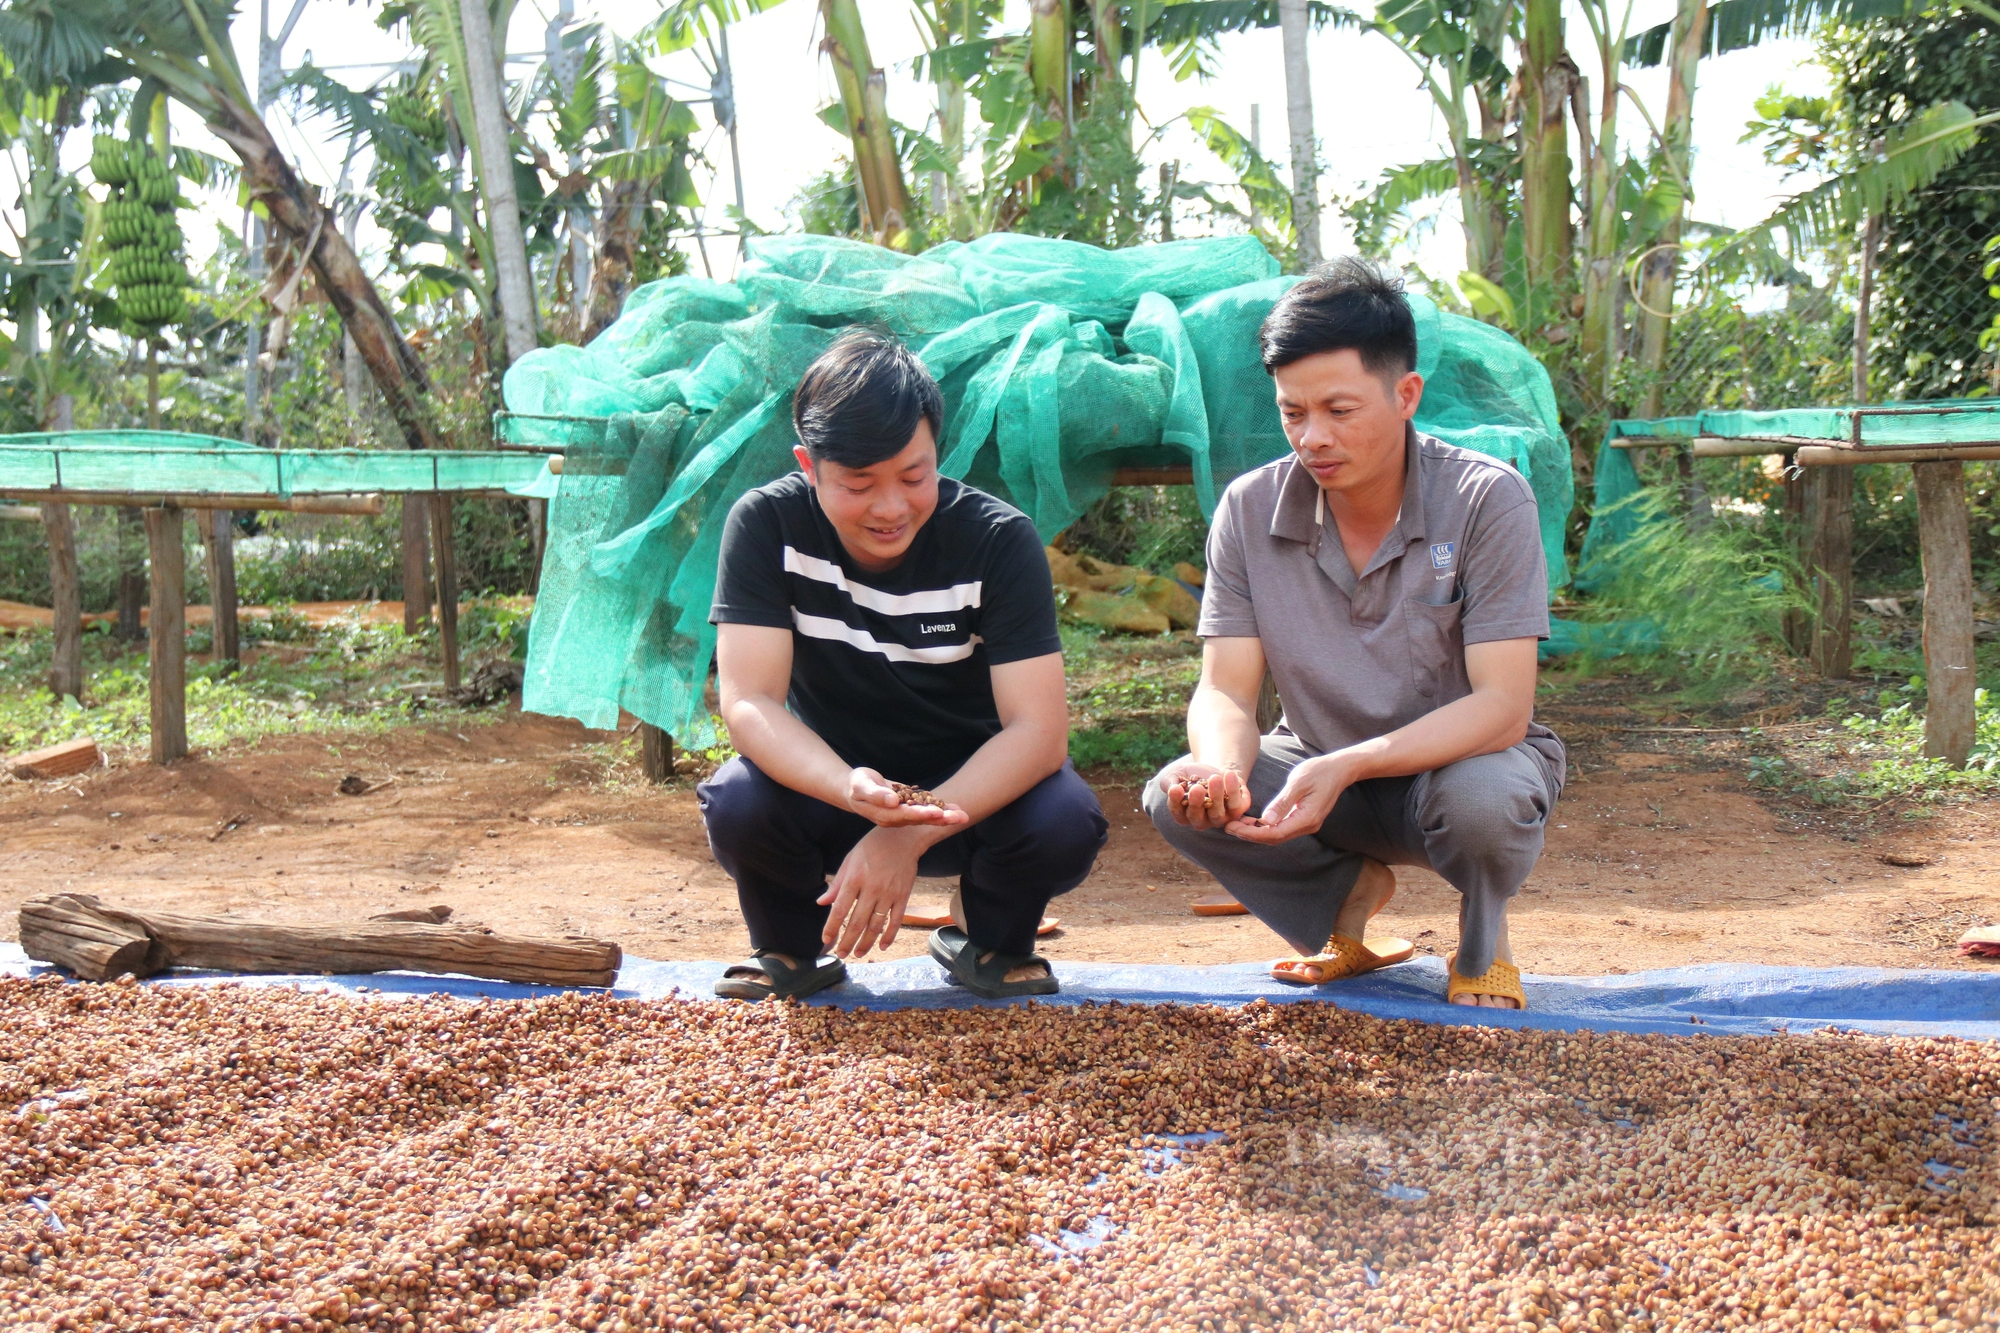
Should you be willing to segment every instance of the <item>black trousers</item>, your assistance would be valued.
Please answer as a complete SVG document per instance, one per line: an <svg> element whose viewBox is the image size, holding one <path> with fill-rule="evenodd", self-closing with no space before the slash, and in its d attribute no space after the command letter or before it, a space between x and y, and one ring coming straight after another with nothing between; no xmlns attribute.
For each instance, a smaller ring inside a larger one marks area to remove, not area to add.
<svg viewBox="0 0 2000 1333"><path fill-rule="evenodd" d="M740 756L726 763L697 793L713 855L735 882L754 948L806 959L820 954L829 908L815 902L848 852L875 826L868 819L778 784ZM1090 787L1067 764L1004 808L929 849L918 867L923 876L958 876L970 939L979 947L1011 955L1033 954L1036 928L1050 899L1076 887L1086 878L1107 838L1108 823Z"/></svg>

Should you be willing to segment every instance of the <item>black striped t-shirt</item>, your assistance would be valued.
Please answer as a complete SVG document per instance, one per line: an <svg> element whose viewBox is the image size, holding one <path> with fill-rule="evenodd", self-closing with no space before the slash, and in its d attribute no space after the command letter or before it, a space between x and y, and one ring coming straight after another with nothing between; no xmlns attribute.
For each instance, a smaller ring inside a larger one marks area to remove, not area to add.
<svg viewBox="0 0 2000 1333"><path fill-rule="evenodd" d="M947 779L1000 727L989 668L1061 651L1051 580L1039 538L1026 515L992 496L949 479L939 480L939 505L895 570L863 572L842 546L804 473L797 472L743 495L731 509L724 531L711 621L793 629L789 708L850 765L874 768L890 779L929 787Z"/></svg>

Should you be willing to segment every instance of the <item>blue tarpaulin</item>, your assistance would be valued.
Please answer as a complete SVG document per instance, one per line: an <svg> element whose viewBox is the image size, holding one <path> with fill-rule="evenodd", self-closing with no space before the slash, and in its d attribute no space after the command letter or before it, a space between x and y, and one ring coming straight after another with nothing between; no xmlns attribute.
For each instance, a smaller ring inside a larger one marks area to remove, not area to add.
<svg viewBox="0 0 2000 1333"><path fill-rule="evenodd" d="M994 1004L1104 1002L1237 1005L1252 1002L1323 1002L1385 1018L1520 1028L1701 1034L1763 1034L1831 1027L1888 1035L2000 1037L2000 972L1713 964L1598 977L1524 976L1528 1012L1449 1006L1443 1002L1444 961L1427 957L1324 988L1297 988L1271 979L1265 965L1248 963L1195 967L1148 964L1057 963L1063 993L1035 1001L985 1002L959 989L926 957L851 966L849 982L807 1001L852 1009L982 1007ZM340 993L447 994L470 998L526 998L557 993L557 988L403 973L350 976L241 976L175 972L155 983L288 985ZM611 994L629 999L708 999L724 962L668 962L627 958ZM17 945L0 944L0 975L36 975L55 971L28 961Z"/></svg>

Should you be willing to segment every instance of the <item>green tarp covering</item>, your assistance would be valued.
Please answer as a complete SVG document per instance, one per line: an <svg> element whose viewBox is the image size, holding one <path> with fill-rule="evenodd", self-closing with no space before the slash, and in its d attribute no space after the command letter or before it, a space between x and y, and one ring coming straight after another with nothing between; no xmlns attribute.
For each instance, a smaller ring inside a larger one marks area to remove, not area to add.
<svg viewBox="0 0 2000 1333"><path fill-rule="evenodd" d="M1257 326L1290 282L1253 238L1184 241L1115 251L1034 237L992 235L910 256L850 241L816 236L753 237L736 283L676 277L636 290L613 327L586 347L550 347L527 355L506 374L505 438L560 446L565 454L531 634L524 707L614 727L622 708L698 747L715 735L703 697L714 636L707 622L723 516L738 496L792 468L791 393L805 367L849 324L884 325L919 350L947 399L942 470L1010 500L1050 539L1101 497L1119 466L1189 466L1205 513L1230 479L1288 449L1256 347ZM1563 580L1562 534L1573 496L1569 458L1547 372L1508 334L1412 297L1427 388L1418 427L1513 463L1535 490L1552 576Z"/></svg>
<svg viewBox="0 0 2000 1333"><path fill-rule="evenodd" d="M545 458L537 454L496 451L322 450L272 450L214 436L131 430L0 435L0 491L19 492L59 489L147 494L294 496L372 492L416 492L506 489L531 495L547 470Z"/></svg>

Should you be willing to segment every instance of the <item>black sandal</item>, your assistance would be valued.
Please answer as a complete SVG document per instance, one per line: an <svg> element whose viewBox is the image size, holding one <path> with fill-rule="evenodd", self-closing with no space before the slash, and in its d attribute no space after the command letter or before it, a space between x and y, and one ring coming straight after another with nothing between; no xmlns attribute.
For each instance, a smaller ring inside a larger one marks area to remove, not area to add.
<svg viewBox="0 0 2000 1333"><path fill-rule="evenodd" d="M995 999L1054 994L1061 990L1049 961L1037 954L1013 955L993 952L982 961L966 935L954 927L944 927L933 932L928 943L928 953L954 980L981 998ZM1013 968L1038 963L1048 970L1043 977L1011 982L1004 979Z"/></svg>
<svg viewBox="0 0 2000 1333"><path fill-rule="evenodd" d="M731 966L715 984L714 992L720 998L759 1002L768 998L802 998L846 981L847 972L843 961L835 957L825 962L816 957L810 966L793 965L770 953L760 950L744 963ZM731 972L759 970L770 978L770 985L762 984L747 977L730 976Z"/></svg>

